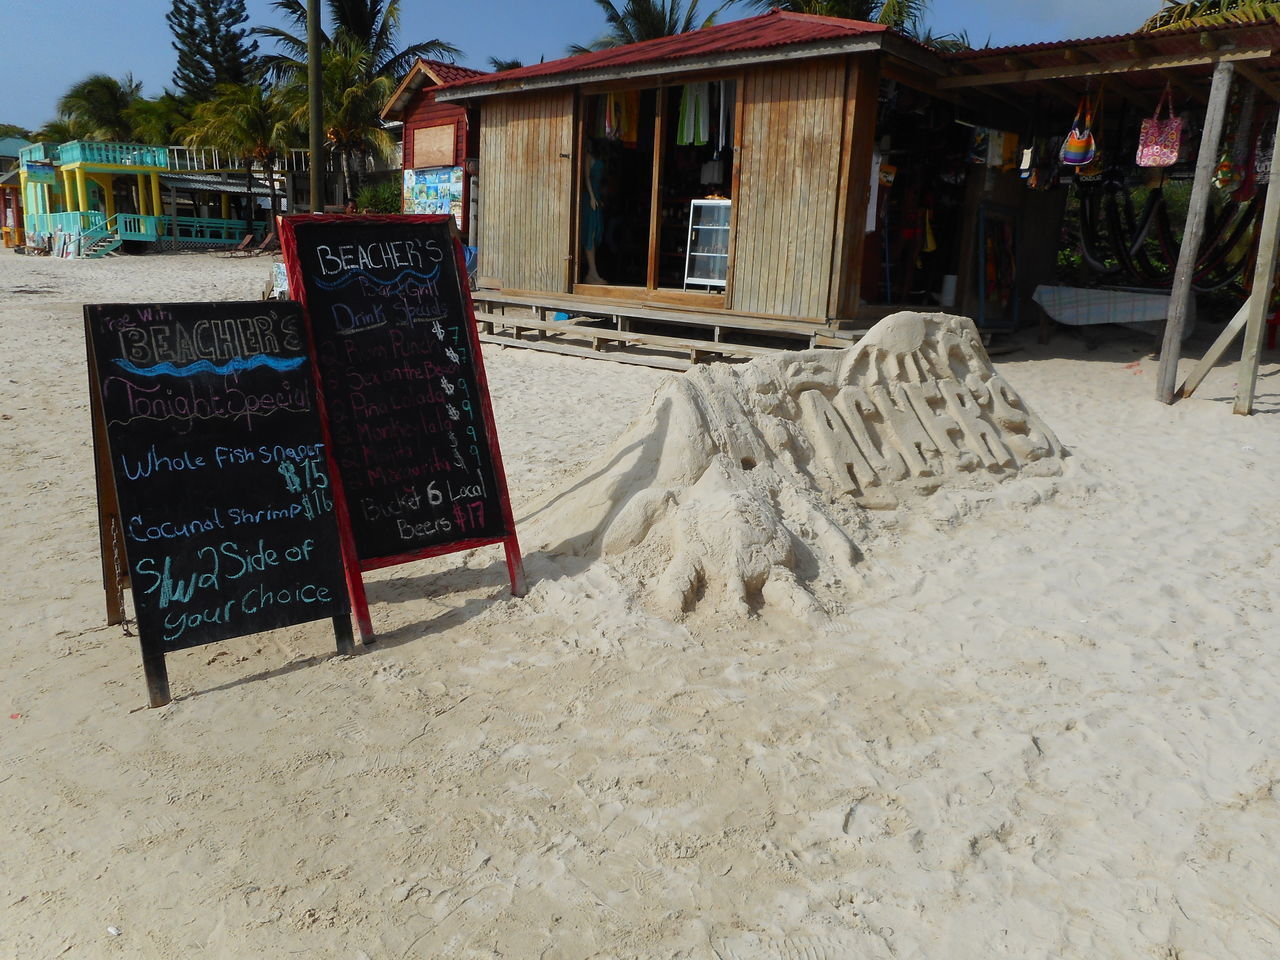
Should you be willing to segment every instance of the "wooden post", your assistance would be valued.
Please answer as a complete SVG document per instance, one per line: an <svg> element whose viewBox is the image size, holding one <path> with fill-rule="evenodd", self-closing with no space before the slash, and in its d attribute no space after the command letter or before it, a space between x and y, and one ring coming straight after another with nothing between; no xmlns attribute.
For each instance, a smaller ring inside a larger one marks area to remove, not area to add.
<svg viewBox="0 0 1280 960"><path fill-rule="evenodd" d="M1213 171L1217 163L1219 146L1234 67L1230 61L1220 60L1214 71L1210 96L1200 142L1194 182L1171 295L1169 316L1166 321L1157 378L1157 399L1166 404L1173 402L1183 332L1194 294L1192 286L1205 220Z"/></svg>
<svg viewBox="0 0 1280 960"><path fill-rule="evenodd" d="M1273 178L1267 189L1253 281L1252 294L1247 305L1248 313L1242 356L1237 378L1237 389L1234 410L1236 414L1249 415L1252 411L1265 317L1269 307L1275 274L1277 251L1277 234L1280 227L1280 184ZM1280 129L1278 127L1272 153L1272 171L1280 162Z"/></svg>
<svg viewBox="0 0 1280 960"><path fill-rule="evenodd" d="M1250 311L1253 295L1241 307L1201 359L1196 364L1178 391L1178 397L1190 397L1245 327Z"/></svg>
<svg viewBox="0 0 1280 960"><path fill-rule="evenodd" d="M656 92L656 110L654 132L654 147L652 157L652 173L650 203L649 243L646 276L646 287L651 290L658 288L662 224L662 196L661 183L663 162L665 157L665 142L668 120L667 101L670 90L675 88L659 87Z"/></svg>
<svg viewBox="0 0 1280 960"><path fill-rule="evenodd" d="M309 195L310 213L317 214L323 213L324 191L322 152L324 143L323 122L323 86L321 24L321 5L319 0L307 0L307 58Z"/></svg>

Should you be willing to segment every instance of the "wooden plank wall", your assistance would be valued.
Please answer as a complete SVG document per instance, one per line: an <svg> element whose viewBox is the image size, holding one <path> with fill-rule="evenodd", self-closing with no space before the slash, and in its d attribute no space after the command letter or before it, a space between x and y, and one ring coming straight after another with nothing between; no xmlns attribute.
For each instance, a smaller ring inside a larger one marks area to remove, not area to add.
<svg viewBox="0 0 1280 960"><path fill-rule="evenodd" d="M419 128L456 123L453 165L460 165L466 155L467 120L466 111L456 104L437 102L434 87L424 87L411 103L403 118L403 169L415 169L417 165L414 153L414 134Z"/></svg>
<svg viewBox="0 0 1280 960"><path fill-rule="evenodd" d="M843 134L846 75L845 58L826 58L790 64L765 65L747 72L744 80L739 189L734 201L737 210L733 282L729 306L733 310L823 321L828 313Z"/></svg>
<svg viewBox="0 0 1280 960"><path fill-rule="evenodd" d="M481 113L479 274L505 289L541 292L566 292L569 275L565 259L570 253L572 214L576 204L573 186L573 90L488 98L484 103Z"/></svg>
<svg viewBox="0 0 1280 960"><path fill-rule="evenodd" d="M871 194L870 175L879 106L880 58L875 52L850 57L845 110L842 182L839 189L841 202L836 227L832 266L833 286L830 299L830 317L851 318L856 315L860 300L861 280L867 208Z"/></svg>

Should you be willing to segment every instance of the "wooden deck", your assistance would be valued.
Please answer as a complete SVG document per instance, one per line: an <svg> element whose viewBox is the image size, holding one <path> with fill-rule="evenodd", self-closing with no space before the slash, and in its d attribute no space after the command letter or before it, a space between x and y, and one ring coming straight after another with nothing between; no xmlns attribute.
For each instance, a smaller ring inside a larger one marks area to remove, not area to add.
<svg viewBox="0 0 1280 960"><path fill-rule="evenodd" d="M864 334L866 330L838 330L827 325L718 310L673 307L639 301L483 289L472 292L482 341L512 346L683 371L695 363L750 359L787 350L849 346ZM556 313L568 315L568 320L549 319Z"/></svg>

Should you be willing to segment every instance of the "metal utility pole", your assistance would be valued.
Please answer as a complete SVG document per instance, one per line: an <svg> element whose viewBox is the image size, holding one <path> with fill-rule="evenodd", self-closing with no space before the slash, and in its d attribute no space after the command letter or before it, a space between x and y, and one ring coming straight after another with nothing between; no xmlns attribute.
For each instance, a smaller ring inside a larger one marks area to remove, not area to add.
<svg viewBox="0 0 1280 960"><path fill-rule="evenodd" d="M309 115L309 148L310 204L312 214L323 212L324 199L323 160L322 56L321 51L320 0L307 0L307 36Z"/></svg>

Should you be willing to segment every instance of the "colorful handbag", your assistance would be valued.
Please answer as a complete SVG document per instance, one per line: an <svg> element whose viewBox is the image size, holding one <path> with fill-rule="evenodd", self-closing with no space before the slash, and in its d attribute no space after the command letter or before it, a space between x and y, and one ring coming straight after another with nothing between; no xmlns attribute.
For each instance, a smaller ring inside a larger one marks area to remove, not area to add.
<svg viewBox="0 0 1280 960"><path fill-rule="evenodd" d="M1137 165L1144 167L1169 167L1177 162L1181 145L1182 119L1174 115L1172 104L1171 85L1166 83L1165 91L1157 105L1153 116L1142 121L1136 158ZM1167 117L1161 118L1161 108L1167 105Z"/></svg>
<svg viewBox="0 0 1280 960"><path fill-rule="evenodd" d="M1095 140L1091 129L1093 117L1093 110L1086 95L1081 101L1072 124L1071 130L1063 142L1060 153L1060 159L1063 164L1074 166L1086 165L1094 158L1096 151Z"/></svg>

